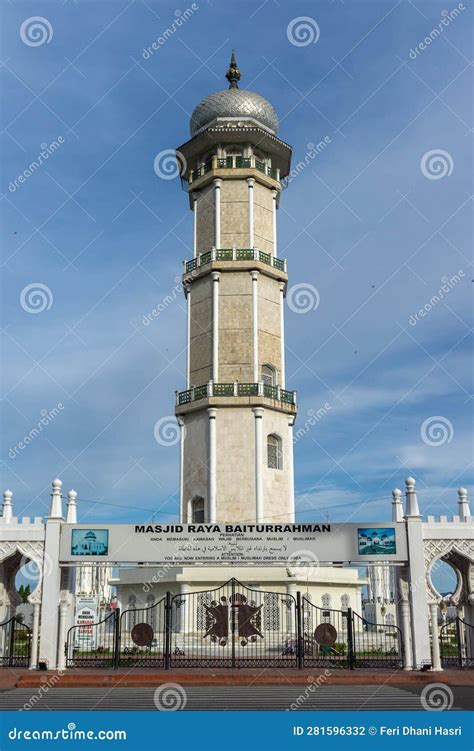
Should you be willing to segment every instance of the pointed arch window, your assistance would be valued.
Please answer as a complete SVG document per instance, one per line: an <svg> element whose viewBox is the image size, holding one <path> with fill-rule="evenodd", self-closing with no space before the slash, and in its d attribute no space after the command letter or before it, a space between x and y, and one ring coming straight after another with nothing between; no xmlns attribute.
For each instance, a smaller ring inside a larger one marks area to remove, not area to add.
<svg viewBox="0 0 474 751"><path fill-rule="evenodd" d="M195 496L191 503L191 514L193 523L204 523L205 519L205 505L203 497Z"/></svg>
<svg viewBox="0 0 474 751"><path fill-rule="evenodd" d="M276 368L272 365L266 362L262 367L261 372L261 378L264 384L268 386L277 386Z"/></svg>
<svg viewBox="0 0 474 751"><path fill-rule="evenodd" d="M280 437L275 434L270 434L267 438L267 464L268 468L282 470L283 468L282 442Z"/></svg>

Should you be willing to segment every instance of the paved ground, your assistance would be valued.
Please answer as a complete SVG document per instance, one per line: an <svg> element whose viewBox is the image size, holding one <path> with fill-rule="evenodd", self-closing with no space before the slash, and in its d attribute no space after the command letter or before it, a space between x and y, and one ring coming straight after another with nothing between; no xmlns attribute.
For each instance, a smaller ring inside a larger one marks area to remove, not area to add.
<svg viewBox="0 0 474 751"><path fill-rule="evenodd" d="M161 685L155 700L156 689L152 687L98 688L52 688L42 695L33 689L8 689L0 691L0 708L6 710L16 710L26 705L37 710L157 710L157 705L172 707L176 706L188 710L286 710L290 709L317 710L423 710L420 697L424 685L407 685L399 686L377 685L352 686L335 685L315 687L313 692L303 686L184 686L171 683ZM451 690L454 696L453 709L472 709L474 705L471 688L467 686L452 686Z"/></svg>

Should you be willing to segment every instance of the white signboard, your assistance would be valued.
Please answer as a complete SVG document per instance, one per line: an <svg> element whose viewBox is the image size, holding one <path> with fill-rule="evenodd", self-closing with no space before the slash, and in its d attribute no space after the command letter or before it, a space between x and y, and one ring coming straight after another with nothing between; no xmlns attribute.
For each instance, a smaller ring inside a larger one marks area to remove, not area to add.
<svg viewBox="0 0 474 751"><path fill-rule="evenodd" d="M92 625L97 621L98 605L97 597L91 596L78 596L76 599L75 624L78 628L74 629L74 646L80 650L88 651L96 647L95 630Z"/></svg>
<svg viewBox="0 0 474 751"><path fill-rule="evenodd" d="M83 525L61 525L61 563L80 562L129 563L221 566L234 564L239 566L268 565L289 566L319 563L352 562L364 564L382 561L403 562L407 560L406 528L404 522L370 523L352 524L305 523L283 524L191 524Z"/></svg>

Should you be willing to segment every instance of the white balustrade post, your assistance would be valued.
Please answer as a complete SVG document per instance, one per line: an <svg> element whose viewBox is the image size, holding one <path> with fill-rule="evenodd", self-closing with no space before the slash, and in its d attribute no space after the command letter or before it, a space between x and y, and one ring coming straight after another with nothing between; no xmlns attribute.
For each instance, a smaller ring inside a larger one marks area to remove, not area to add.
<svg viewBox="0 0 474 751"><path fill-rule="evenodd" d="M471 514L468 497L468 491L464 488L460 488L458 491L458 496L459 500L458 503L459 515L460 521L465 522L471 518Z"/></svg>
<svg viewBox="0 0 474 751"><path fill-rule="evenodd" d="M76 501L77 497L77 493L75 490L71 490L68 492L67 507L67 513L66 522L69 524L77 524L77 506Z"/></svg>
<svg viewBox="0 0 474 751"><path fill-rule="evenodd" d="M255 477L256 511L256 522L259 523L263 522L264 514L263 479L263 420L264 408L257 407L253 409L255 417Z"/></svg>
<svg viewBox="0 0 474 751"><path fill-rule="evenodd" d="M392 521L397 522L403 522L403 507L401 499L402 492L396 487L392 492Z"/></svg>
<svg viewBox="0 0 474 751"><path fill-rule="evenodd" d="M259 379L259 350L258 327L258 282L259 272L255 270L250 272L252 280L252 330L253 352L253 382L257 383Z"/></svg>
<svg viewBox="0 0 474 751"><path fill-rule="evenodd" d="M217 449L217 428L216 423L217 409L213 408L207 410L209 418L209 466L208 475L209 497L209 523L216 523L216 510L217 502L216 498L217 488L217 459L216 455Z"/></svg>
<svg viewBox="0 0 474 751"><path fill-rule="evenodd" d="M11 523L13 516L13 508L12 501L13 495L12 491L8 489L4 491L3 498L3 510L2 519L5 524Z"/></svg>

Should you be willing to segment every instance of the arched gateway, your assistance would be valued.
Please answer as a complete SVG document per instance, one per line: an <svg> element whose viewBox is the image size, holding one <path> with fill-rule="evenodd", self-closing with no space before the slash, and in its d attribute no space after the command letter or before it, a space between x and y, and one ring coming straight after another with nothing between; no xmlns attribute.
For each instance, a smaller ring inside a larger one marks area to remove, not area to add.
<svg viewBox="0 0 474 751"><path fill-rule="evenodd" d="M224 666L268 665L354 667L398 665L409 671L431 665L435 671L447 666L470 666L474 664L474 526L465 489L459 489L458 516L421 519L414 479L407 478L405 508L399 490L393 490L392 519L384 523L263 525L270 530L283 528L282 543L279 547L271 530L251 536L252 544L241 534L242 525L174 525L172 533L164 526L99 524L92 528L77 522L75 491L68 493L67 516L63 516L60 480L53 481L50 512L46 520L13 517L12 493L5 490L0 527L0 665L36 668L42 663L51 670L91 664L83 657L93 653L77 647L75 629L86 631L100 657L94 666L149 665L198 667L204 661ZM397 626L389 621L381 631L346 604L338 611L325 593L320 606L313 603L305 583L307 567L334 564L334 549L346 564L392 566L396 587L395 597ZM121 614L113 611L99 622L89 622L84 626L74 625L75 577L82 566L118 565L139 561L142 566L160 566L160 571L179 572L188 580L185 588L177 576L165 575L160 583L163 596L149 595L143 608L129 601ZM232 579L217 587L204 589L192 581L193 566L206 555L210 566L223 566L215 557L209 561L210 537L214 536L221 560L233 561L237 544L243 548L238 570L247 574L244 582ZM32 560L38 569L38 582L28 600L33 604L33 628L21 627L14 618L18 601L14 583L19 568ZM448 603L432 582L432 569L437 560L448 561L457 571L457 585ZM254 582L255 558L265 546L266 564L279 572L286 561L286 586L272 589L263 581ZM184 543L175 542L180 534Z"/></svg>

